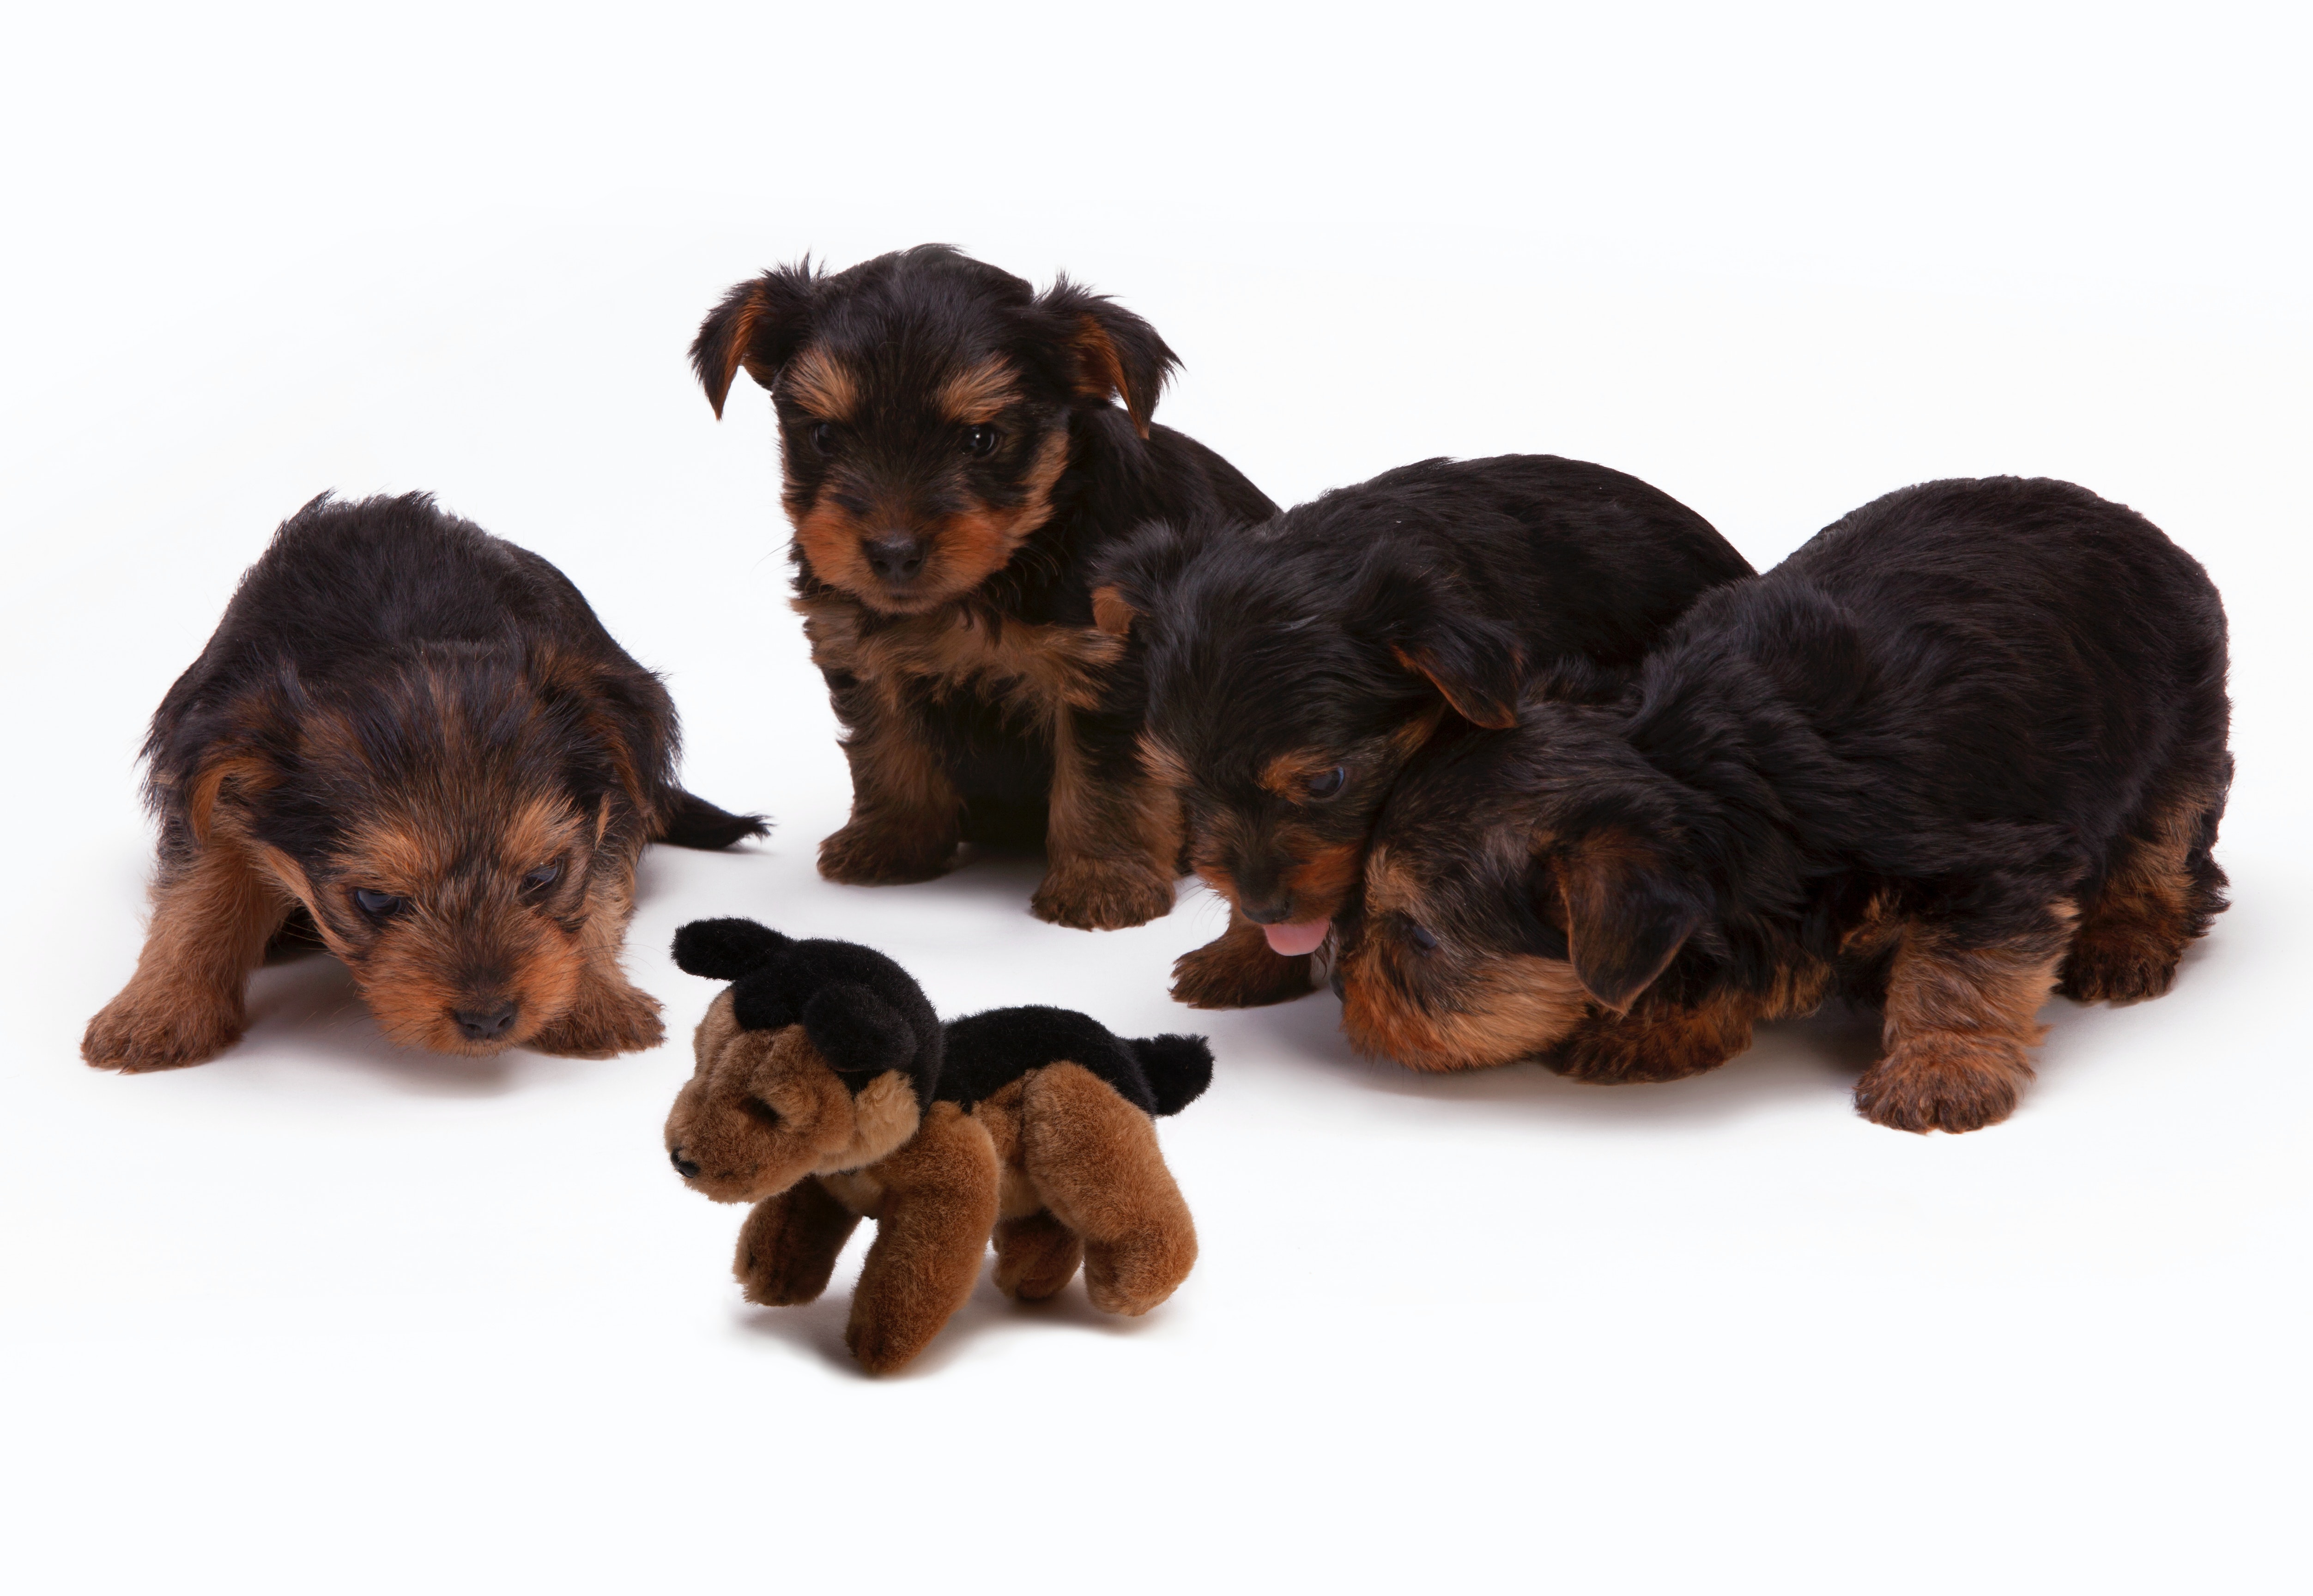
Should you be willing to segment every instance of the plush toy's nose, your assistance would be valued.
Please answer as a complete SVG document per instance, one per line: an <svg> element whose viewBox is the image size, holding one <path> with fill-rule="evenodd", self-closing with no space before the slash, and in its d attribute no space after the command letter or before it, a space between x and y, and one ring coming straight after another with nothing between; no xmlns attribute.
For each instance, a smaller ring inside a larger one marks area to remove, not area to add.
<svg viewBox="0 0 2313 1596"><path fill-rule="evenodd" d="M512 999L485 1000L473 1007L453 1011L452 1016L461 1031L469 1040L488 1041L498 1040L513 1026L519 1012L519 1004Z"/></svg>
<svg viewBox="0 0 2313 1596"><path fill-rule="evenodd" d="M681 1146L670 1149L670 1159L675 1170L686 1179L695 1177L700 1172L700 1167L698 1163L684 1157Z"/></svg>

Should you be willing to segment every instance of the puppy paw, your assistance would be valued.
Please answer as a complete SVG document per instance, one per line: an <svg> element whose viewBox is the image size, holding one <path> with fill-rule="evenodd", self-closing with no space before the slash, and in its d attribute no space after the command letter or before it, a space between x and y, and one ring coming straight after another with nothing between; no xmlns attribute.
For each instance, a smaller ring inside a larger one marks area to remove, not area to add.
<svg viewBox="0 0 2313 1596"><path fill-rule="evenodd" d="M531 1037L526 1045L534 1051L565 1057L600 1058L655 1048L665 1039L657 1001L631 986L595 982L584 988L568 1011Z"/></svg>
<svg viewBox="0 0 2313 1596"><path fill-rule="evenodd" d="M1062 925L1088 930L1119 929L1141 925L1169 913L1175 899L1173 878L1145 864L1089 860L1077 860L1053 864L1032 900L1032 911L1038 918Z"/></svg>
<svg viewBox="0 0 2313 1596"><path fill-rule="evenodd" d="M80 1048L84 1061L92 1067L142 1073L198 1065L215 1057L239 1039L244 1030L244 1016L238 1004L130 991L121 994L89 1022Z"/></svg>
<svg viewBox="0 0 2313 1596"><path fill-rule="evenodd" d="M1878 1125L1917 1133L1937 1130L1956 1133L1974 1130L2007 1118L2018 1103L2021 1083L2031 1074L2019 1049L2011 1044L1971 1042L1956 1037L1936 1036L1904 1041L1862 1076L1854 1091L1858 1112Z"/></svg>
<svg viewBox="0 0 2313 1596"><path fill-rule="evenodd" d="M929 881L946 873L953 864L956 838L951 835L884 826L868 826L854 821L822 840L817 866L823 879L843 884L871 885L905 884Z"/></svg>
<svg viewBox="0 0 2313 1596"><path fill-rule="evenodd" d="M1296 999L1314 990L1312 956L1287 958L1270 951L1257 926L1247 925L1248 937L1234 927L1218 940L1175 960L1171 995L1175 1002L1200 1009L1229 1009L1267 1005Z"/></svg>
<svg viewBox="0 0 2313 1596"><path fill-rule="evenodd" d="M1546 1067L1570 1079L1598 1084L1660 1083L1687 1078L1719 1066L1748 1043L1747 1027L1739 1039L1724 1035L1720 1027L1682 1016L1688 1021L1594 1015L1582 1022L1540 1059Z"/></svg>
<svg viewBox="0 0 2313 1596"><path fill-rule="evenodd" d="M2128 1003L2162 996L2172 987L2185 941L2173 931L2147 924L2099 924L2083 926L2064 962L2057 991L2080 1003Z"/></svg>

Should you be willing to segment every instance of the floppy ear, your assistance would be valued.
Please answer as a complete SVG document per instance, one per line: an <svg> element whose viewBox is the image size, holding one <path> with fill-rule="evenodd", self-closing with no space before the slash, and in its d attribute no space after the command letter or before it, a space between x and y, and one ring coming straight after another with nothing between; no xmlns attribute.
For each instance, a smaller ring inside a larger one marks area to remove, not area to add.
<svg viewBox="0 0 2313 1596"><path fill-rule="evenodd" d="M805 1004L801 1017L805 1031L819 1052L840 1074L871 1078L891 1069L904 1068L916 1052L917 1038L902 1016L864 986L842 982L819 990Z"/></svg>
<svg viewBox="0 0 2313 1596"><path fill-rule="evenodd" d="M1616 829L1593 832L1557 864L1572 969L1582 987L1603 1007L1621 1014L1662 972L1704 919L1704 904L1687 879L1664 865L1649 846Z"/></svg>
<svg viewBox="0 0 2313 1596"><path fill-rule="evenodd" d="M736 374L742 365L767 390L801 342L818 280L807 258L797 266L768 271L759 278L735 285L704 320L689 353L692 365L718 419Z"/></svg>
<svg viewBox="0 0 2313 1596"><path fill-rule="evenodd" d="M752 920L734 917L693 921L677 929L672 951L678 967L690 974L733 982L775 961L791 944L791 939Z"/></svg>
<svg viewBox="0 0 2313 1596"><path fill-rule="evenodd" d="M1430 681L1457 715L1481 727L1504 731L1517 725L1518 700L1524 685L1525 663L1517 640L1500 626L1480 618L1451 618L1433 614L1392 646L1392 653L1403 668Z"/></svg>
<svg viewBox="0 0 2313 1596"><path fill-rule="evenodd" d="M1090 294L1061 276L1039 303L1060 319L1076 367L1075 386L1078 393L1104 400L1121 396L1139 435L1148 439L1158 392L1179 361L1148 322L1103 296Z"/></svg>

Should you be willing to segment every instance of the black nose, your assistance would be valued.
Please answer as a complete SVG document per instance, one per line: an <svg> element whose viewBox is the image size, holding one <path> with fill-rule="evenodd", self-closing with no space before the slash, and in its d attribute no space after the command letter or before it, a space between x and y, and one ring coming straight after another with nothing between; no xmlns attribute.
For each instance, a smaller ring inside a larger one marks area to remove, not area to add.
<svg viewBox="0 0 2313 1596"><path fill-rule="evenodd" d="M1264 925L1285 923L1288 920L1291 911L1290 898L1279 897L1259 900L1246 899L1240 902L1240 910L1247 919Z"/></svg>
<svg viewBox="0 0 2313 1596"><path fill-rule="evenodd" d="M519 1005L515 1000L507 999L493 1003L486 1002L473 1008L453 1011L453 1017L461 1031L469 1040L488 1041L498 1039L509 1030L518 1016Z"/></svg>
<svg viewBox="0 0 2313 1596"><path fill-rule="evenodd" d="M675 1170L686 1179L697 1176L700 1171L700 1165L685 1158L680 1146L670 1150L670 1160Z"/></svg>
<svg viewBox="0 0 2313 1596"><path fill-rule="evenodd" d="M921 569L927 550L922 540L908 534L889 534L864 543L864 554L872 569L884 581L897 583L910 579Z"/></svg>

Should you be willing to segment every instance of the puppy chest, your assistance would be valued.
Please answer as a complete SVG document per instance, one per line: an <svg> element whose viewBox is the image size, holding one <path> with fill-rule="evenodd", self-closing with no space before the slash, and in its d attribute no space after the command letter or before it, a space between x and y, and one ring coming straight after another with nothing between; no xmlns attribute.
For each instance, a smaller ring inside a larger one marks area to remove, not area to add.
<svg viewBox="0 0 2313 1596"><path fill-rule="evenodd" d="M824 671L847 673L893 701L936 705L974 700L1014 718L1043 727L1066 708L1091 709L1101 701L1106 675L1123 652L1123 641L1090 628L1008 622L962 609L919 617L868 618L863 614L816 604L806 612L805 628L815 662Z"/></svg>

